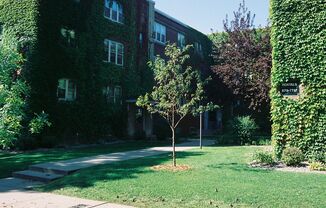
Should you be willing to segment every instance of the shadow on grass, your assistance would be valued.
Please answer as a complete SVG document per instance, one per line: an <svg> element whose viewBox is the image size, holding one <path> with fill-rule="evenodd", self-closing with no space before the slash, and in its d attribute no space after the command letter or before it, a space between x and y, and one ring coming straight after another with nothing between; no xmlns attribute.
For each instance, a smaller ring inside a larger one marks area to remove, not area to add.
<svg viewBox="0 0 326 208"><path fill-rule="evenodd" d="M10 177L13 172L27 169L29 165L31 165L48 162L53 162L63 160L68 160L82 157L93 156L103 154L107 154L117 152L121 152L130 151L138 149L149 148L155 146L165 146L170 144L167 142L131 142L127 143L121 143L113 144L98 146L94 146L82 148L68 149L57 149L41 150L22 153L0 153L0 178Z"/></svg>
<svg viewBox="0 0 326 208"><path fill-rule="evenodd" d="M94 184L98 182L102 182L120 180L125 180L137 178L139 175L144 174L152 173L155 171L150 169L150 167L171 161L171 155L166 153L161 155L144 158L135 159L131 160L104 165L97 166L76 172L75 174L71 175L53 182L45 186L39 188L36 190L42 191L49 192L65 188L86 188L94 186ZM199 156L204 154L201 152L177 152L177 160L183 158Z"/></svg>

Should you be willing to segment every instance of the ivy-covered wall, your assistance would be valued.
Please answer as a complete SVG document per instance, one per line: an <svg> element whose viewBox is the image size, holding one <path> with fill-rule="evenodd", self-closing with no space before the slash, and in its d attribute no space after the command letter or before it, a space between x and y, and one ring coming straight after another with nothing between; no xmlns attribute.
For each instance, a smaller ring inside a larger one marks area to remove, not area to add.
<svg viewBox="0 0 326 208"><path fill-rule="evenodd" d="M45 0L1 0L0 5L0 23L4 24L6 31L13 30L22 41L29 41L28 48L29 54L26 58L27 77L32 89L31 96L29 100L31 112L39 112L44 110L48 114L53 125L43 135L70 138L83 137L88 139L110 134L121 135L125 132L127 115L125 102L115 104L106 102L102 91L105 86L122 86L123 101L129 98L139 96L142 90L140 83L140 70L136 63L137 46L136 23L136 0L117 0L122 4L124 12L124 24L116 23L104 18L104 0L57 0L53 1ZM124 44L124 66L117 66L113 64L104 62L104 39L110 39ZM58 79L65 78L77 81L77 99L73 102L58 102L57 95ZM75 46L66 45L62 39L61 28L75 30Z"/></svg>
<svg viewBox="0 0 326 208"><path fill-rule="evenodd" d="M324 0L271 0L272 37L273 53L272 87L271 94L272 102L273 138L277 155L280 155L285 146L297 146L308 155L315 151L326 151L326 58L325 54L326 48L326 5ZM294 80L298 81L302 86L303 91L300 95L298 99L287 98L281 95L280 90L281 84Z"/></svg>
<svg viewBox="0 0 326 208"><path fill-rule="evenodd" d="M23 0L19 1L11 0L0 0L0 23L3 27L5 31L4 32L10 33L15 35L20 44L31 44L36 42L37 36L37 29L38 7L38 0Z"/></svg>

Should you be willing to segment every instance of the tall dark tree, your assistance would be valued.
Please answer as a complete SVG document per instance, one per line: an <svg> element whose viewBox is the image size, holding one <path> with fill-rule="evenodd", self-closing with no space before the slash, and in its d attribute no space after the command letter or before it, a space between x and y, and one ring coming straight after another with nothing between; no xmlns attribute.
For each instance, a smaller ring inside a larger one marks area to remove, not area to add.
<svg viewBox="0 0 326 208"><path fill-rule="evenodd" d="M234 19L230 21L227 16L224 25L225 32L223 33L212 35L211 38L215 46L213 55L214 63L212 67L213 72L222 79L223 83L229 88L236 97L248 103L248 107L255 111L261 111L261 108L268 106L270 101L269 97L270 83L270 74L272 66L270 36L270 28L255 29L254 24L255 15L252 15L243 1L238 10L234 12Z"/></svg>

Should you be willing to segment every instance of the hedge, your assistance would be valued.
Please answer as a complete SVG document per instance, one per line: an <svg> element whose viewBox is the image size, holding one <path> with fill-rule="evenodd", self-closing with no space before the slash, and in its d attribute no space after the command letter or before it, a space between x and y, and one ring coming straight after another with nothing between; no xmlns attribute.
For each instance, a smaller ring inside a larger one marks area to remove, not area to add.
<svg viewBox="0 0 326 208"><path fill-rule="evenodd" d="M276 154L279 158L285 146L294 146L300 148L307 156L313 152L326 151L326 59L325 55L326 47L326 5L324 0L271 0L272 39L273 51L272 88L271 92L272 106L271 112L273 124L272 126L273 136L272 136ZM282 83L290 82L297 79L302 85L304 90L298 99L290 99L282 96L280 92L280 87Z"/></svg>

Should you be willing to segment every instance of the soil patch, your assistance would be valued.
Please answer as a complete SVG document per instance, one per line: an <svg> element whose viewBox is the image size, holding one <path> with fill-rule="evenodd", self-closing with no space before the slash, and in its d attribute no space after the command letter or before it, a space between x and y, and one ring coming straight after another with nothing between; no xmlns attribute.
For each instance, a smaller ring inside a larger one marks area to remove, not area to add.
<svg viewBox="0 0 326 208"><path fill-rule="evenodd" d="M187 165L179 165L175 166L171 165L159 165L151 167L152 170L159 171L170 171L174 172L181 171L186 171L191 169L191 167Z"/></svg>
<svg viewBox="0 0 326 208"><path fill-rule="evenodd" d="M273 170L287 172L307 173L313 173L326 174L326 171L313 171L309 169L309 164L307 163L303 163L299 165L301 166L292 167L284 165L286 164L280 163L276 163L273 165L269 165L257 163L254 162L249 164L251 168L260 168L269 170Z"/></svg>

